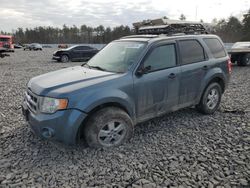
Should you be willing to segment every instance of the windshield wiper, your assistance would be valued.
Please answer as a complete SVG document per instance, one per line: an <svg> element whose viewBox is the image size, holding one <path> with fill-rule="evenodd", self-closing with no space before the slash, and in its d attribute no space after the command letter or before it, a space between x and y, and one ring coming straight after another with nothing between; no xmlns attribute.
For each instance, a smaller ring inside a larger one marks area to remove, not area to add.
<svg viewBox="0 0 250 188"><path fill-rule="evenodd" d="M85 63L80 66L83 66L88 68L92 68L86 63Z"/></svg>
<svg viewBox="0 0 250 188"><path fill-rule="evenodd" d="M92 66L88 65L90 69L91 68L92 68L103 71L107 71L107 70L99 66Z"/></svg>

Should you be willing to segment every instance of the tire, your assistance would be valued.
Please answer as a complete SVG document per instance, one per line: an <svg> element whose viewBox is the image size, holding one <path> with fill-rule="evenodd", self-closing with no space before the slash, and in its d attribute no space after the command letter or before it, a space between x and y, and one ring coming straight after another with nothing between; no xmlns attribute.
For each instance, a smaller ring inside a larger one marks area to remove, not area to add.
<svg viewBox="0 0 250 188"><path fill-rule="evenodd" d="M66 55L62 55L60 61L61 59L61 62L65 63L69 61L69 57Z"/></svg>
<svg viewBox="0 0 250 188"><path fill-rule="evenodd" d="M238 66L245 66L250 65L250 53L248 53L244 55L240 58L240 65Z"/></svg>
<svg viewBox="0 0 250 188"><path fill-rule="evenodd" d="M206 87L205 91L204 91L199 104L196 106L197 110L204 114L212 114L217 110L219 106L221 101L222 91L221 86L217 83L215 82L210 84Z"/></svg>
<svg viewBox="0 0 250 188"><path fill-rule="evenodd" d="M243 66L241 61L237 61L237 65L239 66Z"/></svg>
<svg viewBox="0 0 250 188"><path fill-rule="evenodd" d="M133 133L133 124L131 119L127 113L119 108L115 107L108 107L100 110L93 114L89 119L84 129L84 136L87 143L90 147L99 148L110 147L114 147L122 144L128 141L132 137Z"/></svg>

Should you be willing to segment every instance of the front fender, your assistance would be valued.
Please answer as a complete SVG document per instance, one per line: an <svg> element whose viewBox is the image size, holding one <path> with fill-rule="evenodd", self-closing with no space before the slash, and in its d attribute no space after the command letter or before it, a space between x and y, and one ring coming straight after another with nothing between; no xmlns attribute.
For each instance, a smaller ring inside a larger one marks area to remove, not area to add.
<svg viewBox="0 0 250 188"><path fill-rule="evenodd" d="M88 113L98 106L103 105L109 103L116 103L120 105L125 108L133 120L135 117L135 113L134 102L130 96L124 92L120 90L112 90L110 91L105 91L94 93L96 94L89 95L80 100L77 104L76 108L87 113Z"/></svg>

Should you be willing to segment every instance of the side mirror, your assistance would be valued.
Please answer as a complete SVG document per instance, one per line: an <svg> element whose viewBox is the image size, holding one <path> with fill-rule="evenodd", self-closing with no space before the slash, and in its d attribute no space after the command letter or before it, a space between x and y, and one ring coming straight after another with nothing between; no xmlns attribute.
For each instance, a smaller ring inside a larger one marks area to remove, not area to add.
<svg viewBox="0 0 250 188"><path fill-rule="evenodd" d="M143 67L144 66L140 67L136 73L136 75L141 76L144 74L146 74L151 70L151 66Z"/></svg>

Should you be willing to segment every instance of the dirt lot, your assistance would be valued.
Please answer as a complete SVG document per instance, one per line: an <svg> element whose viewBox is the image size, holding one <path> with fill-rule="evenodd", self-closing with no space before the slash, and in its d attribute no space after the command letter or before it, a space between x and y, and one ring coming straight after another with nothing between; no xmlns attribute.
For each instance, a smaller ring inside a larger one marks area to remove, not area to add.
<svg viewBox="0 0 250 188"><path fill-rule="evenodd" d="M223 97L220 110L213 115L205 116L200 114L191 108L172 113L137 126L135 130L135 134L131 142L114 149L91 149L83 145L71 147L57 143L53 143L41 140L32 134L26 125L21 113L21 105L28 80L37 75L62 68L77 65L81 63L70 63L64 64L51 61L52 52L56 49L45 49L41 52L33 52L18 50L10 56L0 60L0 187L90 187L94 186L121 187L179 187L213 187L217 186L232 187L250 187L250 67L240 67L234 66L233 73L230 85Z"/></svg>

